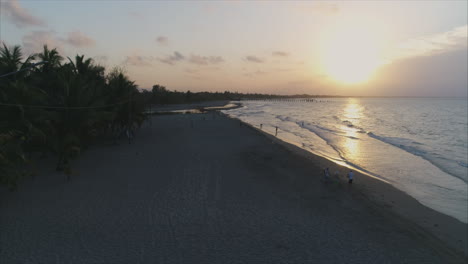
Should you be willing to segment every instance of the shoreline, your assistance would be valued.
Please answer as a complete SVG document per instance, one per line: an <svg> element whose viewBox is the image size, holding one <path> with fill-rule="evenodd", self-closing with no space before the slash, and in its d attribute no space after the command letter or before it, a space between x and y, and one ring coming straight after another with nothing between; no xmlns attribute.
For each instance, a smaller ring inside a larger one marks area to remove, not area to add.
<svg viewBox="0 0 468 264"><path fill-rule="evenodd" d="M230 110L242 107L242 104L238 102L222 101L215 101L211 102L207 102L205 103L201 102L192 104L165 105L161 106L151 107L150 110L145 111L146 115L159 115L182 114L197 114L204 113L212 111L225 110Z"/></svg>
<svg viewBox="0 0 468 264"><path fill-rule="evenodd" d="M468 257L444 239L438 237L387 207L384 202L370 194L374 190L383 190L385 200L395 197L393 208L404 202L415 215L424 211L421 204L388 185L375 183L364 176L357 175L352 187L340 178L328 183L322 182L322 169L329 161L276 138L220 112L213 111L205 114L173 115L156 115L142 125L131 145L124 141L115 146L97 145L89 149L73 162L73 174L68 182L63 174L55 172L44 159L34 179L24 179L17 192L0 192L0 263L40 262L87 263L107 262L112 263L131 262L137 259L141 263L338 263L464 263ZM449 226L439 223L441 230L447 231ZM444 218L447 223L455 223Z"/></svg>
<svg viewBox="0 0 468 264"><path fill-rule="evenodd" d="M360 198L373 204L374 208L392 217L397 221L404 221L403 225L410 226L414 231L427 233L434 236L462 254L468 257L468 224L426 206L408 194L382 179L353 168L355 175L355 179L352 188L357 189L362 197ZM330 178L335 178L334 172L339 171L339 178L337 180L343 185L347 184L346 173L350 170L348 166L339 164L333 161L288 142L282 140L254 126L226 113L221 113L227 117L240 122L245 126L264 136L276 144L280 145L295 156L307 159L323 170L328 167L330 170Z"/></svg>

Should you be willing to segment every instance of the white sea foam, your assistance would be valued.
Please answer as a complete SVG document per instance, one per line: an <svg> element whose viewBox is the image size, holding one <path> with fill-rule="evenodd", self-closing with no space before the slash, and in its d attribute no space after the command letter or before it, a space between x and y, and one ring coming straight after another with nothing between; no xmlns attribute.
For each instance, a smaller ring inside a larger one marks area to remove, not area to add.
<svg viewBox="0 0 468 264"><path fill-rule="evenodd" d="M423 204L467 223L468 219L468 200L467 195L468 167L467 104L466 100L444 99L377 99L330 99L325 102L265 102L249 101L242 103L247 107L231 110L225 112L255 126L263 125L263 130L271 134L275 134L275 127L280 128L278 137L326 158L366 171L385 180L416 198Z"/></svg>

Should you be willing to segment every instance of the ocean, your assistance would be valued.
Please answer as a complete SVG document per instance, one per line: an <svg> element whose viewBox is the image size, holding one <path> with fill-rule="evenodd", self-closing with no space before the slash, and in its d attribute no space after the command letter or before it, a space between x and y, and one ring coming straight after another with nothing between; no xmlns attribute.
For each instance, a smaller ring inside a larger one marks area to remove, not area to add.
<svg viewBox="0 0 468 264"><path fill-rule="evenodd" d="M467 223L468 219L468 106L467 99L401 98L321 98L313 102L289 101L242 101L243 107L222 112L257 127L262 126L262 130L273 135L278 126L278 138L335 162L364 172L387 182L410 195L426 206Z"/></svg>

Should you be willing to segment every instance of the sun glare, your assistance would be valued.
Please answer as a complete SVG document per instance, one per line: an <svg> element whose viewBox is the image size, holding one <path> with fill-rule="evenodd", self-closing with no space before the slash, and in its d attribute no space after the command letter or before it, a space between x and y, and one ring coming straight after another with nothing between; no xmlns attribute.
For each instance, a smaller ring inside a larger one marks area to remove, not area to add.
<svg viewBox="0 0 468 264"><path fill-rule="evenodd" d="M361 83L369 80L379 65L381 65L381 60L379 56L379 47L377 37L373 32L362 27L354 26L349 25L333 32L330 37L325 41L321 56L321 61L324 73L336 81L345 84L352 84Z"/></svg>

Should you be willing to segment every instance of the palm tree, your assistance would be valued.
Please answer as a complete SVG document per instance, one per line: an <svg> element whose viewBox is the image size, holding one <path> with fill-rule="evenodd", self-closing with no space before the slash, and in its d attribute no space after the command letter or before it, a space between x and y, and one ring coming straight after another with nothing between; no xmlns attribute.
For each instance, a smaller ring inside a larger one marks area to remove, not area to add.
<svg viewBox="0 0 468 264"><path fill-rule="evenodd" d="M100 135L104 135L109 130L122 130L132 128L141 124L144 119L143 111L145 107L143 103L135 103L136 98L140 98L138 88L121 70L114 70L106 76L104 67L94 64L93 60L79 55L63 64L63 59L56 49L50 49L44 45L42 52L28 57L24 61L19 45L12 48L3 45L0 49L0 75L6 73L20 71L6 78L0 78L0 184L6 184L13 188L18 179L24 173L21 169L27 160L28 153L35 151L52 151L59 156L57 169L70 172L70 159L79 153ZM21 71L31 66L34 58L49 62L30 71Z"/></svg>
<svg viewBox="0 0 468 264"><path fill-rule="evenodd" d="M47 61L48 63L43 65L41 68L41 72L48 72L51 70L59 68L61 65L61 61L64 59L59 54L56 48L50 50L46 44L45 46L44 44L42 53L38 53L34 55L43 61Z"/></svg>
<svg viewBox="0 0 468 264"><path fill-rule="evenodd" d="M4 43L2 48L0 46L0 75L9 73L18 72L16 74L8 76L8 78L4 77L2 81L13 80L28 75L28 72L23 70L26 68L31 66L32 62L35 58L34 55L28 56L23 62L23 55L21 49L21 47L17 45L12 47L10 50Z"/></svg>
<svg viewBox="0 0 468 264"><path fill-rule="evenodd" d="M103 67L95 65L91 58L84 60L84 56L77 56L73 62L69 57L69 62L63 65L59 75L60 98L61 106L65 108L58 111L58 118L55 125L57 133L55 144L56 150L59 154L59 161L57 167L60 170L64 169L67 170L69 165L69 160L89 144L89 142L105 129L106 125L112 121L113 114L103 106L108 102L107 98L111 95L107 93Z"/></svg>
<svg viewBox="0 0 468 264"><path fill-rule="evenodd" d="M55 48L51 50L45 44L41 53L36 53L34 57L43 61L47 61L48 63L42 65L35 70L34 75L33 85L36 85L46 92L48 96L47 104L53 106L57 106L57 100L60 92L57 81L57 75L60 70L61 66L61 62L63 59Z"/></svg>
<svg viewBox="0 0 468 264"><path fill-rule="evenodd" d="M30 142L43 140L46 137L41 128L47 123L44 119L48 116L40 109L34 111L24 105L36 105L44 102L45 96L42 90L35 87L30 87L27 82L30 73L22 70L29 66L34 56L28 56L24 62L20 46L15 46L10 50L5 44L0 49L0 73L20 71L13 75L7 76L0 79L0 166L0 182L8 185L13 188L17 180L23 173L18 168L27 160L25 154L26 145Z"/></svg>
<svg viewBox="0 0 468 264"><path fill-rule="evenodd" d="M107 93L111 95L108 98L108 104L119 102L111 109L115 115L112 124L112 128L123 129L132 129L136 126L140 126L144 119L143 113L145 109L144 104L136 104L135 101L138 97L138 89L134 82L130 81L121 69L115 68L107 75L108 85L108 89Z"/></svg>

